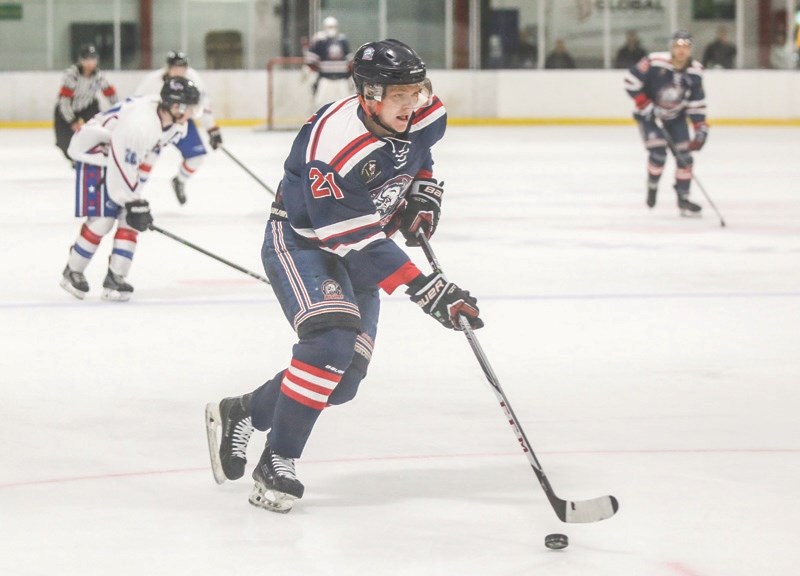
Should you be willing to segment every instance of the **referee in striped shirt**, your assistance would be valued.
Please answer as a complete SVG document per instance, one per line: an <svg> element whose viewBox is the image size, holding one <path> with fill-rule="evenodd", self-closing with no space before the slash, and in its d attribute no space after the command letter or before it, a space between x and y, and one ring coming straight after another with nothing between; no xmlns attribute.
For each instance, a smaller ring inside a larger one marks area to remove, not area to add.
<svg viewBox="0 0 800 576"><path fill-rule="evenodd" d="M95 45L86 45L80 48L78 61L65 70L54 114L54 122L57 148L61 149L67 159L73 162L66 152L73 134L79 129L82 123L86 122L99 112L99 104L97 98L97 93L102 90L103 95L108 98L112 105L119 101L115 89L108 81L98 66L98 55Z"/></svg>

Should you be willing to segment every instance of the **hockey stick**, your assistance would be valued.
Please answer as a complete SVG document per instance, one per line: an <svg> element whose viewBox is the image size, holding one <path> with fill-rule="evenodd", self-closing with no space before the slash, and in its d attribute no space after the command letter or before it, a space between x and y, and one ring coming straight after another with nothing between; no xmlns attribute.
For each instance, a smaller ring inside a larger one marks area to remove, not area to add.
<svg viewBox="0 0 800 576"><path fill-rule="evenodd" d="M229 261L206 250L157 226L150 224L149 229L156 231L180 243L206 255L252 277L253 278L270 285L269 279Z"/></svg>
<svg viewBox="0 0 800 576"><path fill-rule="evenodd" d="M274 196L276 195L275 191L265 183L256 175L249 169L240 161L229 151L224 146L220 145L219 148L232 160L271 194Z"/></svg>
<svg viewBox="0 0 800 576"><path fill-rule="evenodd" d="M682 153L678 151L673 139L671 137L662 122L659 126L669 147L673 153L679 166L684 168L688 165ZM692 178L695 182L719 218L721 227L725 227L726 224L720 212L693 171L692 172Z"/></svg>
<svg viewBox="0 0 800 576"><path fill-rule="evenodd" d="M523 430L478 340L465 316L459 315L460 326L465 335L515 434L538 480L558 518L564 523L586 523L599 521L612 517L620 507L615 496L604 496L582 501L565 501L556 495ZM437 273L444 274L428 240L423 234L419 232L418 237L423 251L431 266Z"/></svg>

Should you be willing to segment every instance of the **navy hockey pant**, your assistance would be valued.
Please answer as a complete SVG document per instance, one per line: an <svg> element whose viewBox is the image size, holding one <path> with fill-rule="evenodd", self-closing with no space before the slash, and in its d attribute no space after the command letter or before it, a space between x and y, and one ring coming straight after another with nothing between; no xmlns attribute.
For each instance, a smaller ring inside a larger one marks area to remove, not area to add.
<svg viewBox="0 0 800 576"><path fill-rule="evenodd" d="M274 451L287 458L299 458L321 410L331 405L341 404L353 399L366 373L376 335L380 308L379 292L376 286L354 286L340 257L322 250L295 233L286 222L268 221L261 255L266 273L287 319L298 334L298 341L293 347L290 365L254 392L252 418L254 427L260 430L269 430L268 441Z"/></svg>

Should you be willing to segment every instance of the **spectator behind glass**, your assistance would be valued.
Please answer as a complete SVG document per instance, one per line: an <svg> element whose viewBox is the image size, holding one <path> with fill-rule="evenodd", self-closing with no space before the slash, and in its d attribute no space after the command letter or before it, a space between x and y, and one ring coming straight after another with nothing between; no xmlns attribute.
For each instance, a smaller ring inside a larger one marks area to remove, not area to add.
<svg viewBox="0 0 800 576"><path fill-rule="evenodd" d="M629 30L626 34L626 42L622 45L617 52L614 64L615 68L628 69L648 54L642 46L635 30Z"/></svg>
<svg viewBox="0 0 800 576"><path fill-rule="evenodd" d="M728 34L726 26L719 26L716 40L709 44L705 49L702 61L703 66L707 68L718 68L731 69L735 67L734 61L737 51L736 45L728 41Z"/></svg>
<svg viewBox="0 0 800 576"><path fill-rule="evenodd" d="M775 69L786 69L790 67L789 64L792 61L787 57L786 36L784 32L779 31L775 33L773 43L770 48L769 63L770 68Z"/></svg>
<svg viewBox="0 0 800 576"><path fill-rule="evenodd" d="M567 50L563 39L557 39L555 45L554 50L548 54L545 63L545 69L573 69L577 67L574 59Z"/></svg>
<svg viewBox="0 0 800 576"><path fill-rule="evenodd" d="M527 30L520 31L516 57L516 66L519 68L536 68L538 59L538 49L535 42L535 35Z"/></svg>

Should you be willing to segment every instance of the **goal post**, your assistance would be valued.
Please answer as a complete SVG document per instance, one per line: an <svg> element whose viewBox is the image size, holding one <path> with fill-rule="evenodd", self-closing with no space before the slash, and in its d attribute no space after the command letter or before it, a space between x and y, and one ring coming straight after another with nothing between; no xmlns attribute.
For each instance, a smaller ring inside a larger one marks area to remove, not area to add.
<svg viewBox="0 0 800 576"><path fill-rule="evenodd" d="M268 60L266 64L267 78L267 130L286 130L299 129L313 113L312 74L304 75L303 70L304 57L276 57Z"/></svg>

